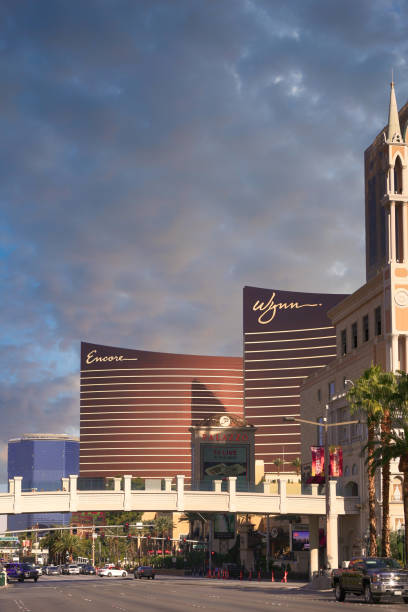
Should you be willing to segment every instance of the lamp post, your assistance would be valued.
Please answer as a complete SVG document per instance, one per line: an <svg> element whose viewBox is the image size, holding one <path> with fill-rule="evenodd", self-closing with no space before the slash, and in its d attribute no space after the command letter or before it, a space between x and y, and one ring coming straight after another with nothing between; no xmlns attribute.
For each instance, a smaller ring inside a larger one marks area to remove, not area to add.
<svg viewBox="0 0 408 612"><path fill-rule="evenodd" d="M283 417L284 421L292 421L320 427L323 429L324 435L324 463L325 485L325 497L326 519L326 568L329 569L330 561L327 554L327 546L329 531L330 500L329 493L330 470L329 461L330 463L329 451L328 428L359 423L359 420L353 420L334 423L328 423L328 418L329 404L326 404L325 409L325 416L323 417L322 422L318 422L291 416Z"/></svg>
<svg viewBox="0 0 408 612"><path fill-rule="evenodd" d="M405 530L405 525L401 524L397 532L400 540L402 543L402 563L404 567L406 562L405 555L405 539L406 535Z"/></svg>

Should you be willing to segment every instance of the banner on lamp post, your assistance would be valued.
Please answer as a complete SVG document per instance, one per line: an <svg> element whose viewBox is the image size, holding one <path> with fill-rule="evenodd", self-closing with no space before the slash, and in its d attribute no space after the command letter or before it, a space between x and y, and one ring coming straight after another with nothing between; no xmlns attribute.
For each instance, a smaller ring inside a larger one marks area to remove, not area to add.
<svg viewBox="0 0 408 612"><path fill-rule="evenodd" d="M324 474L324 446L311 446L312 462L312 473L311 471L312 476L320 476Z"/></svg>
<svg viewBox="0 0 408 612"><path fill-rule="evenodd" d="M338 446L330 446L329 453L330 451L330 475L333 477L341 477L343 474L343 460L342 447Z"/></svg>

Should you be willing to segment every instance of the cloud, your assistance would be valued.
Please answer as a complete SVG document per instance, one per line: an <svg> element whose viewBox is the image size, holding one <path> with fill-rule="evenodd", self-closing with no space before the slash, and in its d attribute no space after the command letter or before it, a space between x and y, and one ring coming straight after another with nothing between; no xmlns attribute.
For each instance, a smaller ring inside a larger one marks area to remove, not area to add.
<svg viewBox="0 0 408 612"><path fill-rule="evenodd" d="M246 284L292 290L350 292L364 281L364 221L363 152L386 122L390 66L396 66L397 93L400 103L408 97L405 30L407 10L404 2L389 3L384 0L336 3L250 1L192 2L90 0L86 3L51 0L39 3L7 1L1 7L0 65L3 91L0 103L0 210L2 214L0 260L3 335L1 346L2 465L0 480L5 481L4 449L8 438L27 432L77 432L79 352L80 340L151 350L212 354L241 354L242 287Z"/></svg>

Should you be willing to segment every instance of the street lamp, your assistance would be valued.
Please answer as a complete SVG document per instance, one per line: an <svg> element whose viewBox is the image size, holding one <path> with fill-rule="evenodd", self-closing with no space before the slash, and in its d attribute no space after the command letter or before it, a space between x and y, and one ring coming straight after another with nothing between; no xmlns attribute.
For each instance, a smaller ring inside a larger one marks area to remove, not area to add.
<svg viewBox="0 0 408 612"><path fill-rule="evenodd" d="M283 417L283 421L289 421L303 423L323 428L324 434L324 455L325 477L325 496L326 518L326 565L328 569L329 561L327 555L327 543L329 528L329 518L330 508L329 489L330 471L329 460L330 462L329 454L328 427L336 427L346 425L359 423L359 420L352 420L334 423L328 423L328 416L329 406L327 403L325 406L326 413L321 422L313 421L292 416L287 416Z"/></svg>
<svg viewBox="0 0 408 612"><path fill-rule="evenodd" d="M406 563L405 554L405 539L406 535L405 530L405 524L401 524L397 532L400 540L402 543L402 563L405 568L405 561Z"/></svg>

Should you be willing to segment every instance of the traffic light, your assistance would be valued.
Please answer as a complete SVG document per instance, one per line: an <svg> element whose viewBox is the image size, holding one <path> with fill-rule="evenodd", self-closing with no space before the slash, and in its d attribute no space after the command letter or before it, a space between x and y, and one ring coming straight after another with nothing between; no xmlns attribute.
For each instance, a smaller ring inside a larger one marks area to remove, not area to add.
<svg viewBox="0 0 408 612"><path fill-rule="evenodd" d="M215 551L211 551L211 556L213 557L215 555Z"/></svg>
<svg viewBox="0 0 408 612"><path fill-rule="evenodd" d="M99 533L100 532L100 528L99 527L95 527L95 533Z"/></svg>
<svg viewBox="0 0 408 612"><path fill-rule="evenodd" d="M73 528L72 531L72 533L73 535L77 535L77 528Z"/></svg>
<svg viewBox="0 0 408 612"><path fill-rule="evenodd" d="M125 534L129 533L129 523L127 522L123 524L123 530Z"/></svg>
<svg viewBox="0 0 408 612"><path fill-rule="evenodd" d="M105 539L105 533L103 532L100 533L100 538L103 543Z"/></svg>
<svg viewBox="0 0 408 612"><path fill-rule="evenodd" d="M127 536L127 540L129 541L133 538L132 537L129 533Z"/></svg>
<svg viewBox="0 0 408 612"><path fill-rule="evenodd" d="M149 533L147 536L147 540L150 541L151 540L151 536Z"/></svg>

